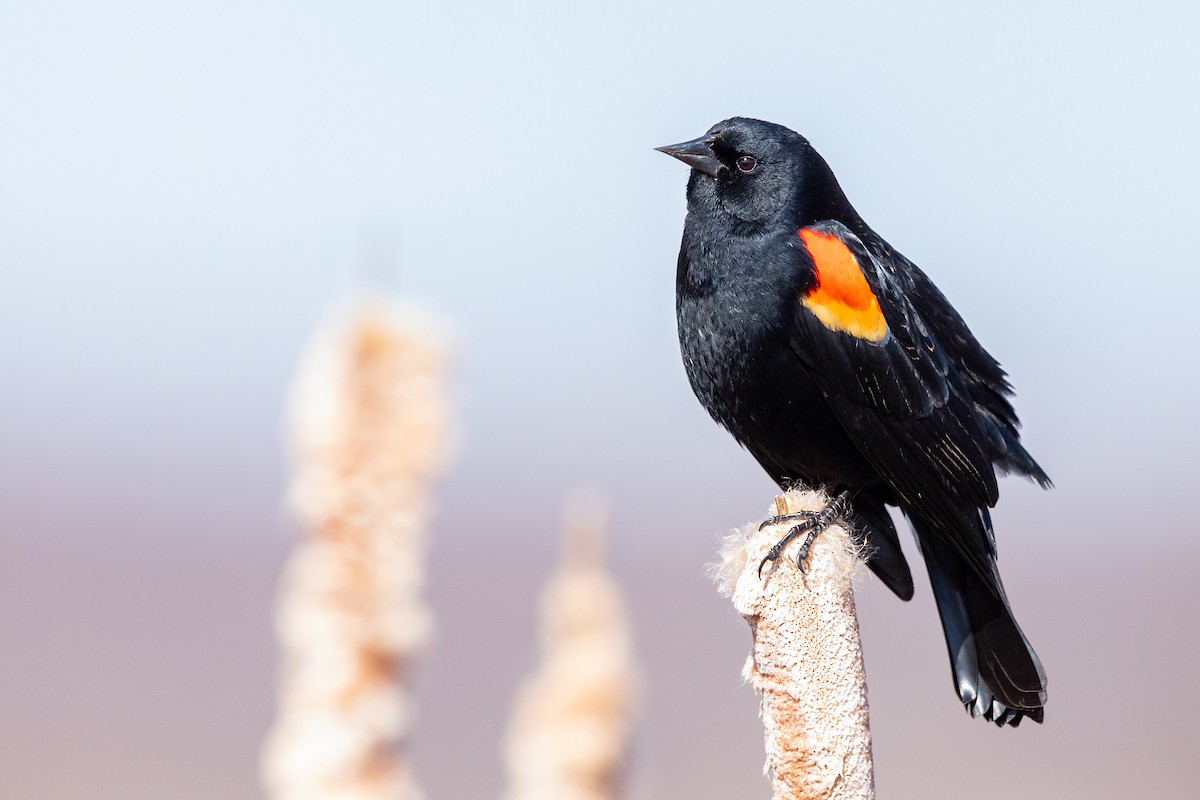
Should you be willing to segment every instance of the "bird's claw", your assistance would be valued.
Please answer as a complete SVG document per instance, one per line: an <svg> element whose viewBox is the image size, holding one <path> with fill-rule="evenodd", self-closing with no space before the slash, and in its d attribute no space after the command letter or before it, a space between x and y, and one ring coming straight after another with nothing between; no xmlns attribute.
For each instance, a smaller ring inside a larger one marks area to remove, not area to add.
<svg viewBox="0 0 1200 800"><path fill-rule="evenodd" d="M786 522L803 519L807 520L817 516L819 512L806 510L769 517L760 524L758 530L761 531L768 527Z"/></svg>
<svg viewBox="0 0 1200 800"><path fill-rule="evenodd" d="M776 561L786 546L801 533L807 534L798 551L796 562L799 570L803 573L807 572L805 562L808 558L814 541L819 534L847 512L850 497L844 492L835 497L822 511L803 511L770 517L759 526L759 530L785 521L804 520L791 528L779 541L772 546L760 563L758 570L758 576L761 581L763 569L768 561Z"/></svg>
<svg viewBox="0 0 1200 800"><path fill-rule="evenodd" d="M806 542L799 550L797 556L797 566L801 573L807 573L805 562L808 558L811 546L809 542ZM814 534L810 534L811 537Z"/></svg>
<svg viewBox="0 0 1200 800"><path fill-rule="evenodd" d="M790 539L789 537L786 537L772 546L760 563L758 570L758 577L761 581L761 574L763 569L767 562L773 562L777 560L783 548Z"/></svg>
<svg viewBox="0 0 1200 800"><path fill-rule="evenodd" d="M810 519L793 527L777 542L771 547L761 562L758 571L758 575L761 580L761 571L768 561L776 561L786 546L799 534L808 530L814 525L814 521ZM802 558L806 556L808 548L815 533L810 533L802 549Z"/></svg>

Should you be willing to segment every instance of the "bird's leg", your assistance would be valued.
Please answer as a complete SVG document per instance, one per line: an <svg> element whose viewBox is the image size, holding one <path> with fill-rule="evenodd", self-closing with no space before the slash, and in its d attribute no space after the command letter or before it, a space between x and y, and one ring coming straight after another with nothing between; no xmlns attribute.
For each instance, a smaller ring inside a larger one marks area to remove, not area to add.
<svg viewBox="0 0 1200 800"><path fill-rule="evenodd" d="M849 492L841 492L833 498L825 508L819 512L800 512L768 518L760 528L783 521L802 517L805 521L789 529L783 538L772 546L760 563L758 572L760 579L762 569L768 561L775 561L790 542L802 533L807 534L798 552L797 565L801 572L805 571L804 563L808 556L813 542L818 535L847 512L849 505Z"/></svg>

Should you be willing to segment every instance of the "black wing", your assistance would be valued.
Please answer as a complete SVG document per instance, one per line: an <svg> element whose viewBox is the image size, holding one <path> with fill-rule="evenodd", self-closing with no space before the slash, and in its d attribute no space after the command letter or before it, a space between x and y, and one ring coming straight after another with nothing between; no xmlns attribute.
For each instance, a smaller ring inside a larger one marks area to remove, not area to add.
<svg viewBox="0 0 1200 800"><path fill-rule="evenodd" d="M963 377L961 363L943 345L909 296L912 291L853 233L839 222L823 222L808 229L840 241L849 251L878 302L878 311L886 321L886 334L874 341L819 317L813 303L797 302L791 338L792 348L807 367L851 439L908 510L930 521L981 576L991 579L995 544L978 523L978 509L994 505L999 495L993 463L995 444ZM819 279L822 267L807 248L798 248Z"/></svg>
<svg viewBox="0 0 1200 800"><path fill-rule="evenodd" d="M981 425L988 436L994 464L1004 471L1029 477L1045 488L1051 485L1050 479L1019 442L1019 421L1010 399L1013 393L1007 375L997 360L979 343L956 310L922 270L895 250L876 234L869 232L861 239L894 281L904 288L914 307L932 329L958 372L980 418Z"/></svg>

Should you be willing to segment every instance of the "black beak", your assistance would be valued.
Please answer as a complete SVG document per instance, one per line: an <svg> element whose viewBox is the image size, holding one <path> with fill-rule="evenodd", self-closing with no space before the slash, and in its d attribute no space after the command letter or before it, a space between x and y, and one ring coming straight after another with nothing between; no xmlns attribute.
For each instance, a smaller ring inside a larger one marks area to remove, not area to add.
<svg viewBox="0 0 1200 800"><path fill-rule="evenodd" d="M695 169L705 173L715 178L724 166L716 156L711 146L713 141L713 136L705 136L694 140L682 143L654 148L658 151L674 157Z"/></svg>

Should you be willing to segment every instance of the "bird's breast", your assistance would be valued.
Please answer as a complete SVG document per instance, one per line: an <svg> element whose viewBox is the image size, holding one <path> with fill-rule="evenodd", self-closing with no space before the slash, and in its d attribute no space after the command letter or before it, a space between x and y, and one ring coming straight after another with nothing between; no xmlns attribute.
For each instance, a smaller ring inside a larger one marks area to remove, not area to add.
<svg viewBox="0 0 1200 800"><path fill-rule="evenodd" d="M754 248L739 248L735 241L689 246L686 236L677 279L677 320L682 359L694 392L713 417L737 435L745 418L757 412L750 400L788 347L788 334L799 278L791 264L795 258L785 250L758 242Z"/></svg>

